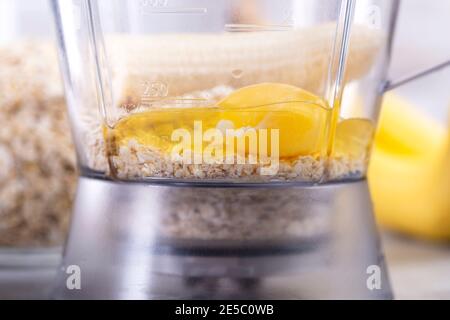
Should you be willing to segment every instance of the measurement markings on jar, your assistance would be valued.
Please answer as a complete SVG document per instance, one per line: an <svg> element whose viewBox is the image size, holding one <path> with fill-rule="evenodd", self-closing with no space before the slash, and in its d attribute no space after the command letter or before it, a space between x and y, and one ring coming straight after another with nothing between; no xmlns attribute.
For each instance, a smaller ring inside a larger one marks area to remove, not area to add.
<svg viewBox="0 0 450 320"><path fill-rule="evenodd" d="M172 7L141 7L141 13L146 15L155 14L206 14L207 12L207 8L192 8Z"/></svg>
<svg viewBox="0 0 450 320"><path fill-rule="evenodd" d="M146 14L206 14L208 9L204 8L184 8L166 7L162 7L160 8L143 8L141 9L141 13Z"/></svg>
<svg viewBox="0 0 450 320"><path fill-rule="evenodd" d="M140 0L140 8L141 14L207 14L207 8L199 7L187 7L171 6L169 0Z"/></svg>
<svg viewBox="0 0 450 320"><path fill-rule="evenodd" d="M294 26L291 24L269 25L246 24L245 24L225 24L224 28L226 32L239 32L272 31L285 31L294 29Z"/></svg>

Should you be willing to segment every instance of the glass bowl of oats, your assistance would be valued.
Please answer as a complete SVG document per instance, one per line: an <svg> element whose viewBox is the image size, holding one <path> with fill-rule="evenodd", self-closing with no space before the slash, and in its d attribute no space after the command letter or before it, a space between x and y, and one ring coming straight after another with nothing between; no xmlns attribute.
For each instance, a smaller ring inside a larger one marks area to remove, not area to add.
<svg viewBox="0 0 450 320"><path fill-rule="evenodd" d="M3 23L0 32L0 235L0 265L4 266L56 264L60 257L61 249L66 237L77 179L75 153L71 137L59 67L51 22L51 11L46 1L36 1L32 3L19 3L15 1L3 0L0 4L0 19Z"/></svg>

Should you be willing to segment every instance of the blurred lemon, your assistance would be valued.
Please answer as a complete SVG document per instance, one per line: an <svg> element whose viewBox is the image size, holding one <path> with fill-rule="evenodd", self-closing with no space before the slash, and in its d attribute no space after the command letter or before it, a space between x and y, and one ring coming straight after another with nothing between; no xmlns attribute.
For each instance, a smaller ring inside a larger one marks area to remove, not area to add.
<svg viewBox="0 0 450 320"><path fill-rule="evenodd" d="M449 136L444 127L421 112L414 106L394 94L387 94L383 103L378 130L376 134L375 143L368 174L370 186L377 218L380 224L390 229L402 232L426 239L443 240L450 240L450 141Z"/></svg>

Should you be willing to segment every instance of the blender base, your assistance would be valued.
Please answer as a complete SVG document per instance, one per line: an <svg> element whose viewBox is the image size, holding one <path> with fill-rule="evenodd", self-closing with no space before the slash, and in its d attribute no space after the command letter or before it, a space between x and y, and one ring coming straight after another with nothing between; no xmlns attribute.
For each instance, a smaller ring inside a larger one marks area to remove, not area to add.
<svg viewBox="0 0 450 320"><path fill-rule="evenodd" d="M285 240L211 240L197 241L164 239L158 234L156 226L164 212L162 204L169 190L173 192L173 188L193 188L197 187L130 184L80 177L71 228L64 255L62 266L59 272L52 298L61 299L392 299L392 294L384 259L379 242L366 181L361 181L319 186L292 186L275 188L273 192L284 192L282 188L294 188L299 197L299 208L314 215L322 215L327 221L326 232L301 239ZM260 193L265 187L258 187L249 192ZM234 188L223 188L223 192Z"/></svg>

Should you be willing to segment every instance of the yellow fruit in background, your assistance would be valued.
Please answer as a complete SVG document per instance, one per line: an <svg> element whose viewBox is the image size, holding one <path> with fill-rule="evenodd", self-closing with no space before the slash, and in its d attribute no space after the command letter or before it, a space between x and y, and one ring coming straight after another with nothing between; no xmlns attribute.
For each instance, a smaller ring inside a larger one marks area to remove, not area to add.
<svg viewBox="0 0 450 320"><path fill-rule="evenodd" d="M309 92L291 85L271 83L263 83L242 88L232 93L218 104L222 110L221 119L232 122L236 128L245 127L253 127L259 129L279 129L279 150L281 159L303 155L310 155L319 153L325 146L325 140L327 117L330 110L322 99Z"/></svg>
<svg viewBox="0 0 450 320"><path fill-rule="evenodd" d="M429 117L426 113L422 112L415 106L400 97L393 94L387 94L384 99L384 102L380 116L379 125L376 138L378 147L396 154L419 155L423 155L430 154L430 148L432 150L440 145L446 134L446 128Z"/></svg>
<svg viewBox="0 0 450 320"><path fill-rule="evenodd" d="M373 199L377 219L381 225L387 228L423 238L437 240L450 240L450 137L443 126L429 118L406 101L392 94L385 97L381 113L379 126L375 139L375 144L368 173L369 183Z"/></svg>

